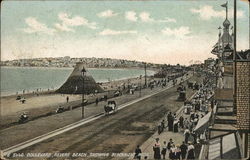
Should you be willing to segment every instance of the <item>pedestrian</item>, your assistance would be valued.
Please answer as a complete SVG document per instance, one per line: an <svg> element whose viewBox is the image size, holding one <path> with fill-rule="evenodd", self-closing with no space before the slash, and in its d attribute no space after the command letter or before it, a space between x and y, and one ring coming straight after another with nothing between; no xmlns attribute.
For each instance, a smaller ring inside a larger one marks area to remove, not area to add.
<svg viewBox="0 0 250 160"><path fill-rule="evenodd" d="M178 124L179 122L178 121L174 121L173 130L174 132L178 132Z"/></svg>
<svg viewBox="0 0 250 160"><path fill-rule="evenodd" d="M177 143L175 150L175 155L174 156L175 160L180 160L181 156L181 152L180 147Z"/></svg>
<svg viewBox="0 0 250 160"><path fill-rule="evenodd" d="M157 126L158 131L158 135L160 135L162 131L161 124L158 124L158 128Z"/></svg>
<svg viewBox="0 0 250 160"><path fill-rule="evenodd" d="M67 95L66 100L68 104L69 101L69 97Z"/></svg>
<svg viewBox="0 0 250 160"><path fill-rule="evenodd" d="M154 159L158 160L161 159L160 148L159 138L156 138L156 142L154 146L153 147L154 155Z"/></svg>
<svg viewBox="0 0 250 160"><path fill-rule="evenodd" d="M176 112L175 114L174 112L173 119L176 120L177 120Z"/></svg>
<svg viewBox="0 0 250 160"><path fill-rule="evenodd" d="M190 143L192 142L189 142L188 149L187 160L194 160L195 158L194 146Z"/></svg>
<svg viewBox="0 0 250 160"><path fill-rule="evenodd" d="M197 136L195 132L193 130L191 134L193 136L194 142L192 143L196 144L197 142Z"/></svg>
<svg viewBox="0 0 250 160"><path fill-rule="evenodd" d="M179 120L180 126L183 130L184 127L184 120L183 116L180 116Z"/></svg>
<svg viewBox="0 0 250 160"><path fill-rule="evenodd" d="M165 128L165 122L164 118L161 122L161 132L163 132Z"/></svg>
<svg viewBox="0 0 250 160"><path fill-rule="evenodd" d="M174 143L171 138L167 145L167 149L170 151L172 144L174 144Z"/></svg>
<svg viewBox="0 0 250 160"><path fill-rule="evenodd" d="M99 99L97 97L95 101L96 105L98 105L99 101Z"/></svg>
<svg viewBox="0 0 250 160"><path fill-rule="evenodd" d="M184 128L189 128L190 127L190 123L187 118L185 118L184 123Z"/></svg>
<svg viewBox="0 0 250 160"><path fill-rule="evenodd" d="M170 150L169 155L169 159L173 159L171 160L175 159L175 152L176 148L174 144L172 144Z"/></svg>
<svg viewBox="0 0 250 160"><path fill-rule="evenodd" d="M163 159L165 159L167 149L167 145L165 140L163 143L162 151L161 152Z"/></svg>
<svg viewBox="0 0 250 160"><path fill-rule="evenodd" d="M137 147L135 150L135 154L134 159L142 160L141 159L141 154L142 152L138 144Z"/></svg>
<svg viewBox="0 0 250 160"><path fill-rule="evenodd" d="M184 132L185 139L185 143L188 143L189 135L190 137L190 132L188 128L186 128L186 130Z"/></svg>
<svg viewBox="0 0 250 160"><path fill-rule="evenodd" d="M168 126L168 130L171 131L172 131L172 123L171 125L172 121L172 113L170 111L167 116Z"/></svg>
<svg viewBox="0 0 250 160"><path fill-rule="evenodd" d="M180 147L181 151L181 155L182 159L183 160L186 158L187 150L188 148L184 141L183 141L181 146Z"/></svg>

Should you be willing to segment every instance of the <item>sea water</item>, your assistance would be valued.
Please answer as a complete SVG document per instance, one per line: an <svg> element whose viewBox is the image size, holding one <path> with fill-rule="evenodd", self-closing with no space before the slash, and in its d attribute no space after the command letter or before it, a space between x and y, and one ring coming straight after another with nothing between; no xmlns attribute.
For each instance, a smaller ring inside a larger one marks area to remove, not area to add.
<svg viewBox="0 0 250 160"><path fill-rule="evenodd" d="M59 88L67 79L73 70L73 68L59 68L25 67L1 67L0 71L1 75L0 77L1 91L1 96L12 95L17 93L15 92L22 93L25 89L25 93L40 90L44 91L49 89L51 90ZM138 77L145 74L144 69L109 69L89 68L87 71L92 75L96 82L105 82ZM151 70L147 70L147 75L153 75L155 72Z"/></svg>

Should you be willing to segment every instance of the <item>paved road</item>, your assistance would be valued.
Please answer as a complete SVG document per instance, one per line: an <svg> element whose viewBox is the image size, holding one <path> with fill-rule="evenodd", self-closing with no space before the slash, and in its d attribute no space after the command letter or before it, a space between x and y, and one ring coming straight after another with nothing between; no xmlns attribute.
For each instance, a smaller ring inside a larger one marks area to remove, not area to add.
<svg viewBox="0 0 250 160"><path fill-rule="evenodd" d="M82 153L99 152L115 153L120 152L131 152L135 149L136 145L141 144L149 138L155 131L155 127L160 119L161 119L168 110L175 111L183 105L183 102L176 102L177 96L176 87L174 87L161 93L127 107L115 114L108 116L103 117L97 121L89 123L83 126L70 131L30 147L24 150L20 151L22 153L35 152L33 153L44 152L54 153L58 152L65 153L65 152L69 153L84 152ZM189 96L195 92L191 90L188 90L187 96ZM93 157L89 158L93 160Z"/></svg>

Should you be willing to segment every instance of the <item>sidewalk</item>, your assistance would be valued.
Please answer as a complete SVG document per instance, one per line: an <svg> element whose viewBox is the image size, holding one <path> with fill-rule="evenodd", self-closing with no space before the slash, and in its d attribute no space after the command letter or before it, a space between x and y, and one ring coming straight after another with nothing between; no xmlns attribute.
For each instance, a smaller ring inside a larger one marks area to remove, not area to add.
<svg viewBox="0 0 250 160"><path fill-rule="evenodd" d="M154 156L153 147L156 141L156 138L159 138L159 143L162 145L165 140L167 144L171 138L172 139L175 145L181 145L184 140L184 129L180 129L179 127L179 132L168 131L168 128L165 128L163 132L159 135L157 130L147 141L145 141L140 147L141 149L143 154L142 158L143 160L146 155L148 159L154 159ZM184 119L190 117L190 115L184 114L184 105L176 112L177 120L182 115ZM189 100L193 98L194 95L198 93L196 91L192 96L188 98ZM169 151L167 151L166 155L166 159L168 159L169 153ZM192 136L189 137L189 138L190 139ZM162 150L162 146L161 147Z"/></svg>

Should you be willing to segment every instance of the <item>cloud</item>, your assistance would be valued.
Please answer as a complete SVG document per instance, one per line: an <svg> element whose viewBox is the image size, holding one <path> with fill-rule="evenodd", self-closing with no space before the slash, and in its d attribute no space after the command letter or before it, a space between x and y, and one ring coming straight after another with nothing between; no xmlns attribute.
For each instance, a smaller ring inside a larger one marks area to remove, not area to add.
<svg viewBox="0 0 250 160"><path fill-rule="evenodd" d="M158 22L163 22L164 24L164 22L168 23L171 22L176 23L177 22L176 19L172 18L167 18L169 17L166 18L162 20L158 20Z"/></svg>
<svg viewBox="0 0 250 160"><path fill-rule="evenodd" d="M191 33L189 27L183 26L181 26L181 27L173 29L169 28L166 28L162 30L162 33L169 36L174 36L179 38L183 38L187 36L187 35Z"/></svg>
<svg viewBox="0 0 250 160"><path fill-rule="evenodd" d="M135 34L138 32L134 30L131 30L119 31L108 29L106 29L99 33L99 34L104 36L109 35L114 35L129 34Z"/></svg>
<svg viewBox="0 0 250 160"><path fill-rule="evenodd" d="M97 14L98 17L105 18L113 17L118 15L118 13L113 13L115 12L111 10L107 10L102 12L101 12Z"/></svg>
<svg viewBox="0 0 250 160"><path fill-rule="evenodd" d="M203 6L202 6L198 9L193 8L189 10L193 13L199 14L200 18L203 20L210 20L212 18L225 18L226 14L225 16L225 10L222 10L218 11L214 10L213 6L207 5ZM237 18L243 18L244 16L244 12L242 10L238 10L237 13ZM228 16L229 18L233 18L233 11L231 8L228 12Z"/></svg>
<svg viewBox="0 0 250 160"><path fill-rule="evenodd" d="M29 17L25 19L25 21L28 26L28 28L24 28L23 31L27 33L37 33L44 34L53 35L55 31L54 29L50 28L49 28L44 24L38 21L37 20L37 19L33 17Z"/></svg>
<svg viewBox="0 0 250 160"><path fill-rule="evenodd" d="M63 24L56 23L55 26L56 28L62 31L65 31L70 32L68 31L73 32L75 31L73 29L68 27L67 25Z"/></svg>
<svg viewBox="0 0 250 160"><path fill-rule="evenodd" d="M136 22L138 18L136 15L136 12L132 11L128 11L126 12L125 13L125 18L130 21Z"/></svg>
<svg viewBox="0 0 250 160"><path fill-rule="evenodd" d="M165 19L161 19L157 20L151 17L150 13L146 12L141 12L139 15L141 21L144 22L148 22L163 23L170 23L171 22L176 23L176 19L172 18L170 18L166 17Z"/></svg>
<svg viewBox="0 0 250 160"><path fill-rule="evenodd" d="M66 13L60 13L59 12L58 17L62 24L57 23L56 22L55 27L58 29L62 31L75 31L69 27L81 26L85 26L91 29L96 29L97 27L95 22L90 22L85 18L80 16L76 16L72 17Z"/></svg>
<svg viewBox="0 0 250 160"><path fill-rule="evenodd" d="M155 20L151 18L149 13L147 12L142 12L142 14L141 12L139 16L142 22L152 22Z"/></svg>

